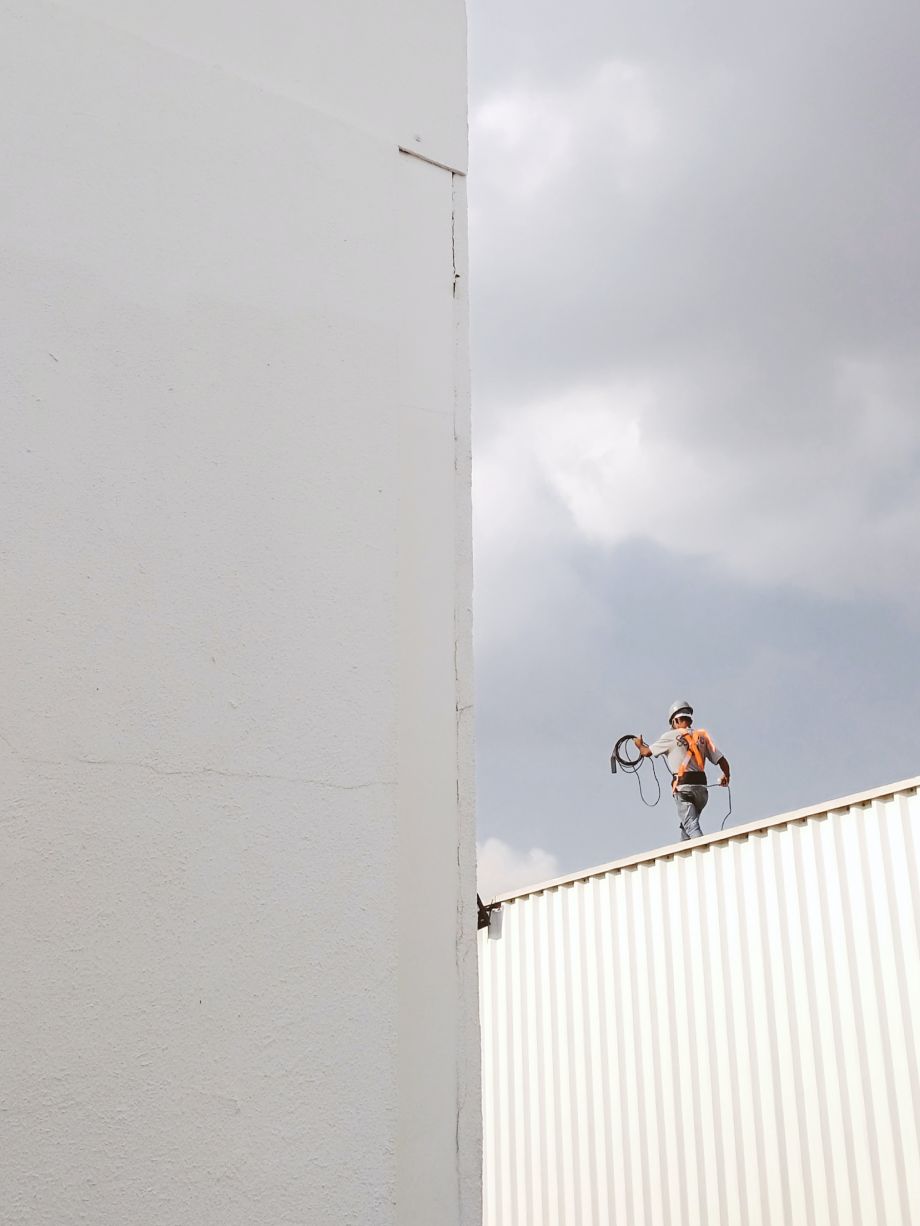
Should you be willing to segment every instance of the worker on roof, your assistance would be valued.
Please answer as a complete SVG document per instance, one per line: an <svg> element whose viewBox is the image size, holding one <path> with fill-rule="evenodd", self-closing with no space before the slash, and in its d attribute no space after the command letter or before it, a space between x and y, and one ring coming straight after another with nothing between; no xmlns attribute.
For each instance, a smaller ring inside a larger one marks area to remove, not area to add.
<svg viewBox="0 0 920 1226"><path fill-rule="evenodd" d="M678 701L671 705L668 715L670 729L649 747L640 736L633 739L642 757L665 755L673 777L672 790L677 808L682 840L686 840L703 835L699 822L700 815L708 800L708 788L705 771L706 760L719 766L722 771L720 786L728 786L730 781L730 767L727 760L716 747L705 729L692 730L693 708L687 701Z"/></svg>

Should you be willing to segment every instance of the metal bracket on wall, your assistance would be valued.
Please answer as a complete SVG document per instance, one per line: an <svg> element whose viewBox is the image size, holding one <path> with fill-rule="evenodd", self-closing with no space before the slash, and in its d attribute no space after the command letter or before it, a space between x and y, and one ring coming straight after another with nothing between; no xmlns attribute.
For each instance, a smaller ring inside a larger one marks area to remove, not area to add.
<svg viewBox="0 0 920 1226"><path fill-rule="evenodd" d="M399 153L412 157L433 166L447 171L451 173L462 177L466 177L466 172L451 166L446 163L430 157L418 150L400 145L398 148Z"/></svg>
<svg viewBox="0 0 920 1226"><path fill-rule="evenodd" d="M501 936L501 903L484 904L477 892L478 922L478 929L489 928L490 939Z"/></svg>

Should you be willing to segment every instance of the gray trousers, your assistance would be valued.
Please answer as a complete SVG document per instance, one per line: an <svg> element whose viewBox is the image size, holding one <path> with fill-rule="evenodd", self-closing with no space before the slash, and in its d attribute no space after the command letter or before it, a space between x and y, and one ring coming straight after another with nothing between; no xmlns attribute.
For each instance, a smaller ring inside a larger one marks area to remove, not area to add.
<svg viewBox="0 0 920 1226"><path fill-rule="evenodd" d="M708 788L703 786L690 784L682 786L673 794L677 808L682 840L687 840L702 836L699 820L700 815L708 802L709 796Z"/></svg>

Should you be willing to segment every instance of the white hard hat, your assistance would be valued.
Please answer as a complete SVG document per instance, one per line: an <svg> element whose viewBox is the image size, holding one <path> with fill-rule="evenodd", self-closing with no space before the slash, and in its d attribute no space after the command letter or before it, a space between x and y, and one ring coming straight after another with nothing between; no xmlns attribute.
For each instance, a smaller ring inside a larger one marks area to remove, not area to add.
<svg viewBox="0 0 920 1226"><path fill-rule="evenodd" d="M669 726L677 716L685 716L692 720L693 713L693 709L690 703L685 700L678 700L671 704L668 714L668 720Z"/></svg>

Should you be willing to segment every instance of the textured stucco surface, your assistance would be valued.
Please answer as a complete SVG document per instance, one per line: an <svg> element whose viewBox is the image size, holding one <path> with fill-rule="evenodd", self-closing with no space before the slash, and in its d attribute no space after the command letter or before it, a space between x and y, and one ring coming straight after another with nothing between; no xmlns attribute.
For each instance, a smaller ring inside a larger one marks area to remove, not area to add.
<svg viewBox="0 0 920 1226"><path fill-rule="evenodd" d="M478 1223L478 1093L470 772L469 485L464 178L397 152L401 144L461 170L465 151L465 45L463 5L447 2L306 6L289 3L0 2L0 131L5 152L0 199L0 419L3 423L0 764L0 941L2 945L0 1169L4 1223L192 1224Z"/></svg>

